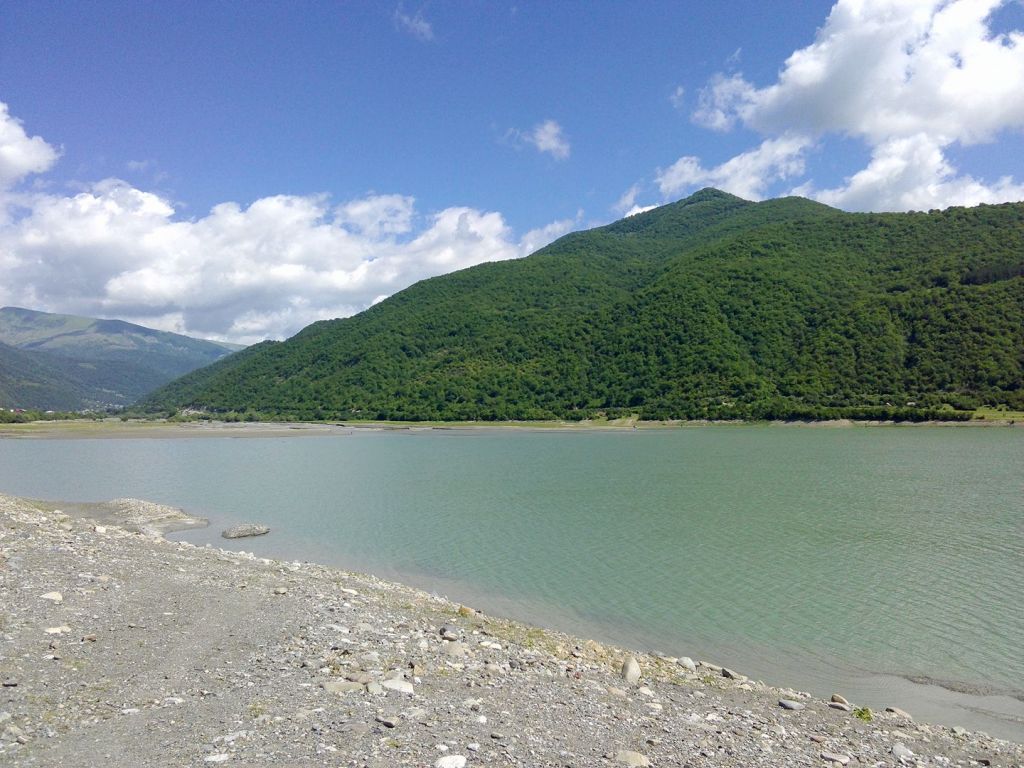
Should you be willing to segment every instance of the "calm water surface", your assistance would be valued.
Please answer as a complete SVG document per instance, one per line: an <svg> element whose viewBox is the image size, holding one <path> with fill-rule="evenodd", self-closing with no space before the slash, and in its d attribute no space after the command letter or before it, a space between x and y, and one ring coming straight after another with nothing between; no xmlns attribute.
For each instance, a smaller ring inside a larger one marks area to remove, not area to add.
<svg viewBox="0 0 1024 768"><path fill-rule="evenodd" d="M212 528L185 535L188 540L233 546L217 536L227 524L255 520L272 526L273 534L232 544L257 553L325 562L418 584L491 611L616 642L717 661L772 683L792 685L826 695L834 690L874 707L896 703L925 719L977 728L1024 742L1024 429L710 427L630 432L412 431L269 439L0 440L0 491L43 499L95 501L129 495L164 502L210 518Z"/></svg>

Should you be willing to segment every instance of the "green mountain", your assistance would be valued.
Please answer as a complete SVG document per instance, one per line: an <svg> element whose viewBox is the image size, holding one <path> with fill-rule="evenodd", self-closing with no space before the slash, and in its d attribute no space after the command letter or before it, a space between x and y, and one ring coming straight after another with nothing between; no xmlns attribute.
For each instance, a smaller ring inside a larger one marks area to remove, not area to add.
<svg viewBox="0 0 1024 768"><path fill-rule="evenodd" d="M0 312L0 406L58 410L77 410L129 404L150 391L188 372L224 357L237 347L154 330L122 321L53 314L5 306Z"/></svg>
<svg viewBox="0 0 1024 768"><path fill-rule="evenodd" d="M983 403L1024 409L1024 203L906 214L850 214L796 197L753 203L709 188L681 201L592 230L570 234L525 259L487 264L420 282L352 318L315 323L285 342L264 344L168 384L143 402L152 411L188 408L288 419L503 420L638 415L645 418L925 417L936 407L968 409Z"/></svg>

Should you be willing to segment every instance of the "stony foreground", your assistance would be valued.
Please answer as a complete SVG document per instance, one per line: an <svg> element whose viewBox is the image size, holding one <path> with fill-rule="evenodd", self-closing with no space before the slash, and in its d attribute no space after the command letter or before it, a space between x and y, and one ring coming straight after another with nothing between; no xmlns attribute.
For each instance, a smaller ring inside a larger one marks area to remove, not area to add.
<svg viewBox="0 0 1024 768"><path fill-rule="evenodd" d="M867 723L841 701L830 704L794 691L771 689L713 665L637 654L483 615L417 590L312 564L286 563L163 540L158 532L185 523L166 509L127 500L88 510L102 522L63 513L50 505L0 497L0 764L35 766L198 766L222 763L250 766L641 766L1024 765L1024 747L973 733L916 723L904 713L878 713Z"/></svg>

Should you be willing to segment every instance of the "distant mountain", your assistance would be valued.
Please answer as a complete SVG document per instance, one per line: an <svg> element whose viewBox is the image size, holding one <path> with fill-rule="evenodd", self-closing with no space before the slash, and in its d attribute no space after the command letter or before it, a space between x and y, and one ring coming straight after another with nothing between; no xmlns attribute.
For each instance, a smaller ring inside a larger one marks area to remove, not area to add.
<svg viewBox="0 0 1024 768"><path fill-rule="evenodd" d="M195 408L273 418L386 419L420 420L585 418L637 414L644 418L926 417L932 410L1002 404L1024 410L1024 203L896 214L851 214L796 197L753 203L709 188L681 201L592 230L568 235L525 259L483 265L420 282L352 318L314 323L286 342L263 344L171 383L142 402L149 409Z"/></svg>
<svg viewBox="0 0 1024 768"><path fill-rule="evenodd" d="M48 313L13 307L0 308L0 406L57 410L75 410L130 404L144 394L190 371L223 358L239 347L151 329L118 320L108 320Z"/></svg>

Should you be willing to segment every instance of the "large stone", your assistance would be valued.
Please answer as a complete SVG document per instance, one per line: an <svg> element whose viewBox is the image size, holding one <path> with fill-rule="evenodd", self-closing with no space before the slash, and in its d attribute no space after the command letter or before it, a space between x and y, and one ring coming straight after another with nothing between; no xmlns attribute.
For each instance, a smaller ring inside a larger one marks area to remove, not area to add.
<svg viewBox="0 0 1024 768"><path fill-rule="evenodd" d="M695 662L689 657L682 657L677 660L677 664L685 669L691 673L696 674L697 670Z"/></svg>
<svg viewBox="0 0 1024 768"><path fill-rule="evenodd" d="M641 669L636 659L632 656L628 656L624 661L620 673L622 678L630 685L635 685L640 680L641 674Z"/></svg>
<svg viewBox="0 0 1024 768"><path fill-rule="evenodd" d="M797 711L805 709L805 705L799 702L787 699L779 699L779 706L786 710Z"/></svg>
<svg viewBox="0 0 1024 768"><path fill-rule="evenodd" d="M830 701L833 702L848 705L850 702L846 698L836 692L835 694L832 694Z"/></svg>
<svg viewBox="0 0 1024 768"><path fill-rule="evenodd" d="M467 757L460 755L446 755L439 758L435 763L435 768L465 768L467 761Z"/></svg>
<svg viewBox="0 0 1024 768"><path fill-rule="evenodd" d="M414 695L414 687L412 683L403 679L386 679L379 684L385 689L391 690L410 695Z"/></svg>
<svg viewBox="0 0 1024 768"><path fill-rule="evenodd" d="M41 595L41 599L49 601L55 604L59 604L63 602L63 597L61 593L56 591L52 591Z"/></svg>
<svg viewBox="0 0 1024 768"><path fill-rule="evenodd" d="M270 527L260 524L241 524L222 531L222 537L228 539L259 536L269 533Z"/></svg>

